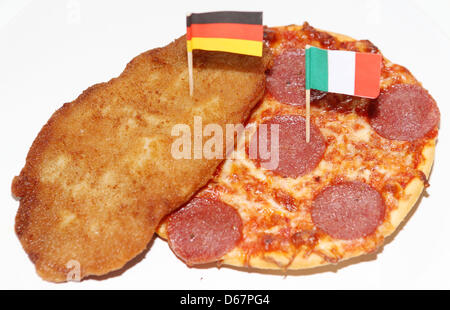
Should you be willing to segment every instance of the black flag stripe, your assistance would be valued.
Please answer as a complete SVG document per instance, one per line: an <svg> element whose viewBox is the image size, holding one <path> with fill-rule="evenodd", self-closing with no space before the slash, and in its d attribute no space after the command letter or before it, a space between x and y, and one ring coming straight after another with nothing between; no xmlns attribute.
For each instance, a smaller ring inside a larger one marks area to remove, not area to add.
<svg viewBox="0 0 450 310"><path fill-rule="evenodd" d="M194 13L187 17L187 27L191 26L191 24L198 24L221 23L228 23L247 24L262 25L262 12L248 12L226 11L217 11L219 12Z"/></svg>

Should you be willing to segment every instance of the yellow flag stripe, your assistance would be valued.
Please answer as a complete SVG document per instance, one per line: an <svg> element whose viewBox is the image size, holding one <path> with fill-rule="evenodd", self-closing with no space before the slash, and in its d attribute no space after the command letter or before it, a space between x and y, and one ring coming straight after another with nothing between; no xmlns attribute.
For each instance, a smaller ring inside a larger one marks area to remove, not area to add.
<svg viewBox="0 0 450 310"><path fill-rule="evenodd" d="M197 49L213 51L219 51L242 54L262 57L263 41L244 40L238 39L216 38L210 38L194 37L187 41L187 47L188 51L192 51L193 49Z"/></svg>

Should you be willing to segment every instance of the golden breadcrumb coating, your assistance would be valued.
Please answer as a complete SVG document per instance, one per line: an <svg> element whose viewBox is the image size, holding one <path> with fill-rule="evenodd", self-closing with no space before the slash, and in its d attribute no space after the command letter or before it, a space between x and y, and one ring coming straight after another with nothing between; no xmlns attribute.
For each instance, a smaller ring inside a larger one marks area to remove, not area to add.
<svg viewBox="0 0 450 310"><path fill-rule="evenodd" d="M65 104L53 114L36 138L28 154L25 167L13 181L12 193L21 200L16 219L16 232L25 250L35 265L38 273L43 279L56 282L66 281L75 260L81 266L81 278L91 275L102 275L120 268L147 247L161 218L185 202L210 179L221 159L174 159L170 152L172 143L177 137L170 135L174 124L188 124L192 129L194 116L202 116L203 125L214 123L223 126L227 123L241 123L248 117L251 110L263 95L265 87L265 71L271 58L266 47L263 58L217 52L194 51L195 92L193 99L189 95L185 36L165 47L150 50L134 58L118 78L90 87L72 102Z"/></svg>

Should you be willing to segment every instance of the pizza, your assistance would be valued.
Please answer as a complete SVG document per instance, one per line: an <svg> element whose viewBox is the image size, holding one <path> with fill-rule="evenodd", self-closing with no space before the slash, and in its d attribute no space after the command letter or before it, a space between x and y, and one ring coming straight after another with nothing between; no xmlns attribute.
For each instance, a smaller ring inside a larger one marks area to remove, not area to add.
<svg viewBox="0 0 450 310"><path fill-rule="evenodd" d="M274 56L272 67L266 72L266 93L251 115L232 156L225 160L209 183L185 205L165 218L158 228L158 235L167 240L173 252L188 265L216 262L227 265L281 270L309 268L332 263L373 252L383 245L384 239L393 233L416 203L428 181L433 161L440 117L436 102L405 67L392 63L383 56L379 98L371 99L311 90L311 114L310 143L305 142L305 45L332 50L345 50L381 54L378 48L367 40L355 40L346 36L316 29L306 23L302 26L294 25L265 29L265 41L270 47ZM279 129L278 138L279 148L278 165L270 169L266 166L267 156L250 157L251 143L270 145L272 137L269 129L265 135L259 135L260 129L275 124Z"/></svg>
<svg viewBox="0 0 450 310"><path fill-rule="evenodd" d="M25 166L12 182L12 193L20 202L15 221L15 232L29 258L35 265L37 273L45 280L54 282L77 281L92 275L100 276L121 268L140 253L146 249L163 217L177 209L210 180L222 160L214 158L180 159L170 156L174 139L172 131L179 123L189 128L196 126L194 117L201 117L204 123L226 128L225 124L243 122L265 93L265 71L272 58L269 49L265 48L262 57L251 57L244 55L219 52L212 53L200 51L196 55L194 68L197 88L194 98L189 95L186 47L186 37L182 36L166 46L149 50L135 57L118 77L90 87L74 100L65 104L53 114L38 134L28 153ZM246 84L245 88L236 93L236 85ZM189 182L184 181L186 174L190 176ZM214 83L220 78L221 83Z"/></svg>

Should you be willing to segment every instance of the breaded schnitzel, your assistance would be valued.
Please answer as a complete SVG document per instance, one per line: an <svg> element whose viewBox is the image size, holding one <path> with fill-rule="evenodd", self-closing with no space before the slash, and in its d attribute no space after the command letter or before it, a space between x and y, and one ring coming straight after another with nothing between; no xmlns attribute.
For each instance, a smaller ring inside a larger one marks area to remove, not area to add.
<svg viewBox="0 0 450 310"><path fill-rule="evenodd" d="M148 51L134 58L119 77L89 88L75 100L57 110L38 134L28 154L25 167L13 181L12 193L21 200L16 219L16 232L25 250L35 265L38 274L45 280L57 282L66 281L74 261L81 266L81 278L91 275L102 275L119 268L145 249L162 217L171 212L185 202L210 179L221 159L174 159L171 155L171 143L177 138L170 135L174 124L187 124L192 127L194 116L202 117L203 124L215 123L225 128L225 123L241 123L248 117L251 110L263 95L265 87L265 71L271 58L266 47L262 58L227 53L195 51L194 56L195 93L193 99L189 95L185 36L164 47Z"/></svg>

